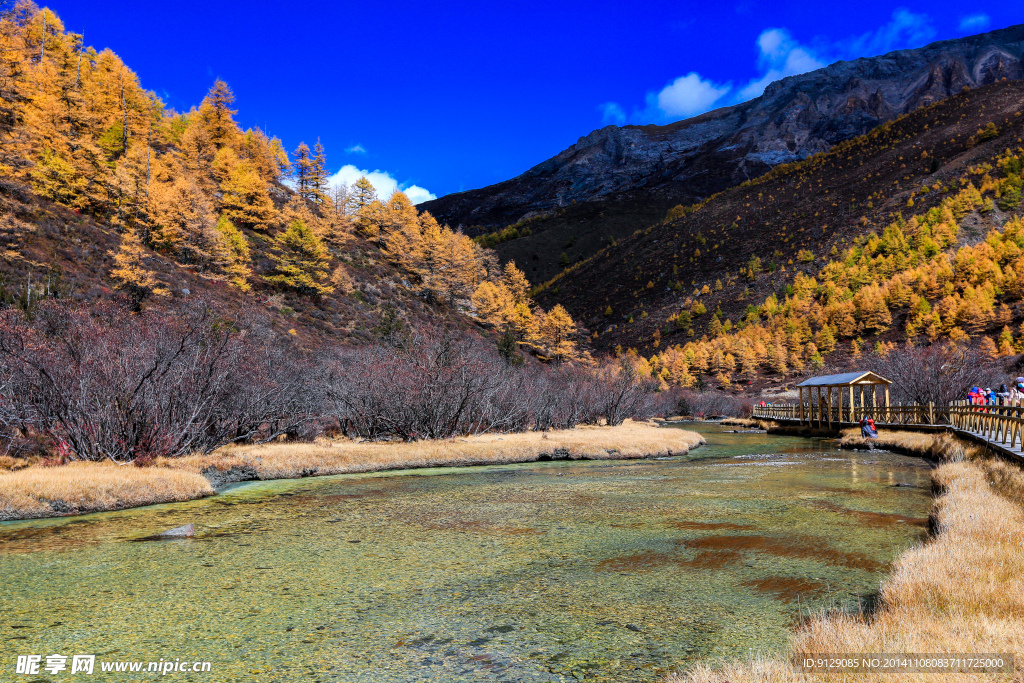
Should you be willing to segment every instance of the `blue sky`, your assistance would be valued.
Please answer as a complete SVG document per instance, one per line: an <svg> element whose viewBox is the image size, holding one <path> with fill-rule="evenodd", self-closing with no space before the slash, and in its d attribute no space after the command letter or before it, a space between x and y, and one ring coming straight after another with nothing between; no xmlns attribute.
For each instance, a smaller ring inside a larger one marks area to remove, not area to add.
<svg viewBox="0 0 1024 683"><path fill-rule="evenodd" d="M114 49L140 76L142 83L180 111L198 103L215 78L225 79L235 91L242 126L259 126L282 139L288 149L320 138L339 180L352 180L365 170L383 191L405 187L414 201L503 181L558 153L592 130L611 123L667 123L756 96L769 81L843 59L867 56L1024 22L1024 3L999 3L990 7L940 0L895 3L867 0L806 3L748 0L725 2L375 2L233 3L220 0L176 4L115 0L56 0L48 5L61 16L69 30L85 31L87 44Z"/></svg>

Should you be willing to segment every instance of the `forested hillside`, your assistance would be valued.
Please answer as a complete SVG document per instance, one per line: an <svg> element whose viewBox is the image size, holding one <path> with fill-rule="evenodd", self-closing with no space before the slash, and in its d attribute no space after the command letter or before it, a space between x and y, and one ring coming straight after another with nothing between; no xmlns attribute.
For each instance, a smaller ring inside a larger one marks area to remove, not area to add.
<svg viewBox="0 0 1024 683"><path fill-rule="evenodd" d="M171 110L110 50L90 48L51 11L23 1L0 17L0 232L4 250L3 299L26 310L46 298L93 302L125 295L137 310L187 297L207 296L229 311L256 307L272 315L276 327L301 338L323 336L359 343L378 338L396 326L447 317L463 327L474 323L472 297L484 282L484 297L504 291L507 278L523 277L514 267L499 269L495 257L468 238L418 211L402 192L379 198L365 178L350 187L328 187L327 153L320 143L301 143L291 153L257 127L243 130L237 122L233 91L217 80L198 106L185 113ZM520 297L516 343L539 353L566 355L565 330L573 324L561 310L549 318L524 295Z"/></svg>
<svg viewBox="0 0 1024 683"><path fill-rule="evenodd" d="M593 331L594 343L610 348L639 349L666 382L690 386L709 376L722 385L810 372L828 362L842 364L866 348L885 351L887 343L949 340L979 344L991 355L1018 353L1024 346L1020 248L1024 245L1020 219L1024 85L1009 80L969 91L901 118L801 163L783 166L694 206L672 208L665 220L605 249L542 286L541 300L561 302Z"/></svg>

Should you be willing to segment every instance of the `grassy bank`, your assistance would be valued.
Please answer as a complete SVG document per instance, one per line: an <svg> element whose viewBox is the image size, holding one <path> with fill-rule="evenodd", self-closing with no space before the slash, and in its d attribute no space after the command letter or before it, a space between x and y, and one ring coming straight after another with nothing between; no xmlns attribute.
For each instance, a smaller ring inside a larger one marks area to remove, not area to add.
<svg viewBox="0 0 1024 683"><path fill-rule="evenodd" d="M212 494L213 488L208 480L200 474L183 470L162 468L139 468L109 463L81 462L58 467L35 466L0 474L0 520L49 517L128 508L151 504L186 501Z"/></svg>
<svg viewBox="0 0 1024 683"><path fill-rule="evenodd" d="M967 459L977 460L982 456L984 449L976 445L968 443L948 433L878 430L878 439L868 439L861 436L859 428L852 428L843 431L839 443L840 448L851 450L863 450L880 449L915 456L938 460L959 461Z"/></svg>
<svg viewBox="0 0 1024 683"><path fill-rule="evenodd" d="M414 468L518 463L550 459L627 459L684 454L705 441L698 433L677 429L660 429L647 424L628 421L616 427L582 427L570 430L477 436L445 440L404 443L358 443L346 440L322 440L309 444L276 443L259 446L232 446L209 454L157 460L154 466L142 468L104 463L79 463L58 467L31 467L0 473L0 519L38 518L127 508L150 504L188 500L212 494L215 486L237 481L276 479Z"/></svg>
<svg viewBox="0 0 1024 683"><path fill-rule="evenodd" d="M1014 653L1019 660L1024 652L1024 472L1017 465L1000 460L978 458L942 464L934 471L933 480L941 492L935 502L935 531L929 541L902 554L896 561L891 575L882 583L879 607L869 614L823 613L811 619L794 635L789 655L859 653ZM682 675L671 676L666 683L732 683L809 680L808 676L793 673L787 658L763 658L716 667L701 664ZM875 679L954 682L984 678L962 674L844 675L830 674L828 680L866 681ZM956 460L975 456L971 446L931 435L904 433L941 442L927 444L928 452ZM904 439L903 446L925 447L923 438L913 444ZM1019 667L1015 680L1021 680Z"/></svg>
<svg viewBox="0 0 1024 683"><path fill-rule="evenodd" d="M746 418L726 418L721 421L722 426L736 426L750 428L761 428L761 423L759 420Z"/></svg>

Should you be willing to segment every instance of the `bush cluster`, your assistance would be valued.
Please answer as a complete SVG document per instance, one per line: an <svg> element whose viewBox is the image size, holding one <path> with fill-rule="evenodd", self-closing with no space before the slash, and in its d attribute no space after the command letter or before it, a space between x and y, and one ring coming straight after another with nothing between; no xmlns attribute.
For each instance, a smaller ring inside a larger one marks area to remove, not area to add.
<svg viewBox="0 0 1024 683"><path fill-rule="evenodd" d="M566 427L603 421L616 425L628 417L646 418L660 410L667 396L656 394L656 382L639 377L631 363L610 361L591 367L567 364L548 366L534 361L513 363L480 337L450 328L427 327L389 336L374 345L351 347L322 343L308 350L294 336L278 334L261 316L226 318L201 298L170 309L135 312L113 303L87 308L46 300L30 316L15 308L0 310L0 446L13 453L40 447L62 460L131 462L137 458L207 453L233 442L260 443L279 438L310 440L332 426L348 436L371 439L401 438L406 440Z"/></svg>

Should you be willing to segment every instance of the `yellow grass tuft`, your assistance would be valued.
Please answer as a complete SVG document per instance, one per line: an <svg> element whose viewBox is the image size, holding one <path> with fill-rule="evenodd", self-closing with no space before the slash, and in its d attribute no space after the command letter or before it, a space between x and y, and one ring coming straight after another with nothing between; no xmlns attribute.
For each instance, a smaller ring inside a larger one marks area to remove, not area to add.
<svg viewBox="0 0 1024 683"><path fill-rule="evenodd" d="M46 517L121 509L150 504L185 501L212 494L213 490L209 482L200 475L186 471L116 465L112 463L99 463L83 462L57 467L33 467L10 472L0 472L0 519L18 519Z"/></svg>
<svg viewBox="0 0 1024 683"><path fill-rule="evenodd" d="M628 421L616 427L584 427L568 430L506 434L491 434L452 439L406 443L384 443L320 440L311 444L276 443L259 446L241 446L227 447L209 455L194 455L179 459L159 459L158 466L202 472L212 467L223 472L235 467L253 468L260 479L272 479L410 468L518 463L535 461L543 455L565 455L571 459L632 459L650 456L682 455L705 441L698 433L672 428L656 428L647 424Z"/></svg>
<svg viewBox="0 0 1024 683"><path fill-rule="evenodd" d="M990 481L1011 494L1024 492L1024 471L1010 463L993 461L946 463L935 470L934 481L945 490L936 502L937 534L930 542L907 551L897 559L891 576L882 584L880 608L870 616L826 613L813 619L795 635L789 654L894 653L1014 653L1019 663L1024 650L1024 507L993 490ZM670 676L666 683L734 683L809 680L793 671L785 658L765 658L716 668L702 664L681 675ZM985 678L958 674L831 675L829 681L932 681L950 683Z"/></svg>
<svg viewBox="0 0 1024 683"><path fill-rule="evenodd" d="M234 446L221 449L212 454L158 459L154 467L141 468L104 463L80 463L59 467L33 467L11 472L0 472L0 519L47 517L126 508L149 504L189 500L212 494L211 480L232 480L221 475L239 467L243 474L238 479L274 479L412 468L533 462L544 455L574 459L628 459L666 455L682 455L705 441L698 433L628 421L616 427L582 427L570 430L493 435L409 443L358 443L353 441L321 439L311 444L276 443L259 446Z"/></svg>

